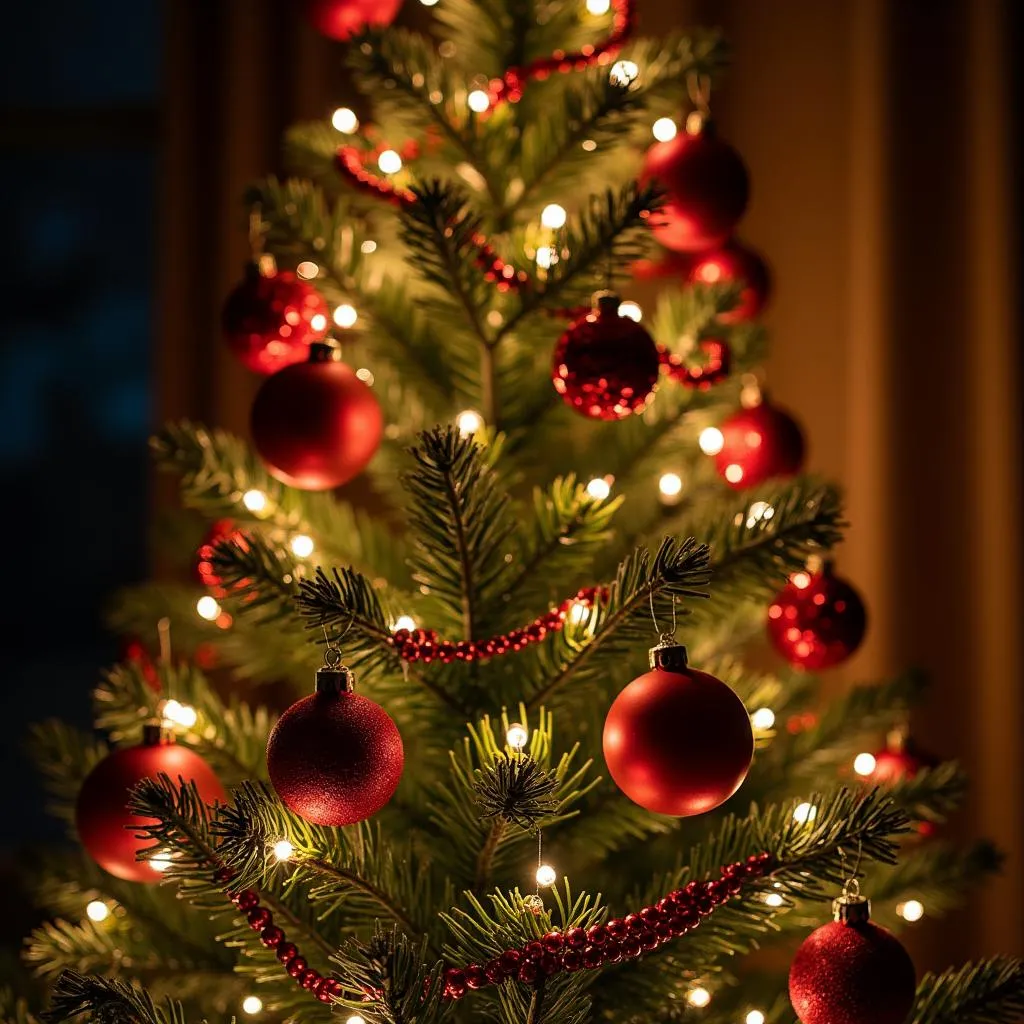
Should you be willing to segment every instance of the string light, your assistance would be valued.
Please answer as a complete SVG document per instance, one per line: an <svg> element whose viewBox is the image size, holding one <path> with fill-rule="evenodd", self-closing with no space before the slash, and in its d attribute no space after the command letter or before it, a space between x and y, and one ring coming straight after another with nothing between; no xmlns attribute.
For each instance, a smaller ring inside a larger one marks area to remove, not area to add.
<svg viewBox="0 0 1024 1024"><path fill-rule="evenodd" d="M283 838L274 844L272 851L277 861L282 862L290 860L294 853L294 846L289 840Z"/></svg>
<svg viewBox="0 0 1024 1024"><path fill-rule="evenodd" d="M698 443L700 448L706 455L714 455L721 451L724 445L724 436L721 431L716 427L707 427L699 434Z"/></svg>
<svg viewBox="0 0 1024 1024"><path fill-rule="evenodd" d="M258 513L264 510L267 505L267 497L265 493L257 489L250 489L243 494L242 499L242 503L247 510L254 513Z"/></svg>
<svg viewBox="0 0 1024 1024"><path fill-rule="evenodd" d="M301 261L296 268L296 273L301 279L311 280L316 278L319 274L319 267L315 262L309 261Z"/></svg>
<svg viewBox="0 0 1024 1024"><path fill-rule="evenodd" d="M641 322L643 315L642 310L637 302L630 300L620 303L617 311L619 316L629 318L635 322Z"/></svg>
<svg viewBox="0 0 1024 1024"><path fill-rule="evenodd" d="M435 6L438 2L438 0L420 0L421 4L426 7L430 7ZM347 1024L363 1024L363 1020L360 1016L356 1018L352 1018Z"/></svg>
<svg viewBox="0 0 1024 1024"><path fill-rule="evenodd" d="M363 241L360 246L361 253L366 254L370 254L376 251L377 247L376 241L369 239Z"/></svg>
<svg viewBox="0 0 1024 1024"><path fill-rule="evenodd" d="M358 314L355 308L349 304L341 304L335 310L333 316L334 323L341 328L347 329L353 327L356 323L358 319Z"/></svg>
<svg viewBox="0 0 1024 1024"><path fill-rule="evenodd" d="M162 718L168 722L188 728L195 726L197 719L197 711L191 706L182 704L173 698L165 701L161 711ZM198 613L204 618L208 618L202 611ZM220 610L218 605L217 610L218 615ZM215 620L216 614L211 617Z"/></svg>
<svg viewBox="0 0 1024 1024"><path fill-rule="evenodd" d="M581 148L586 152L592 152L596 150L597 146L596 140L588 139L581 142Z"/></svg>
<svg viewBox="0 0 1024 1024"><path fill-rule="evenodd" d="M336 130L345 134L352 134L357 131L359 124L358 116L352 110L346 107L335 109L332 116L331 123Z"/></svg>
<svg viewBox="0 0 1024 1024"><path fill-rule="evenodd" d="M586 0L586 9L591 15L600 16L607 14L610 9L611 4L610 0Z"/></svg>
<svg viewBox="0 0 1024 1024"><path fill-rule="evenodd" d="M506 733L506 741L509 746L516 750L522 750L526 745L528 738L528 731L526 727L520 723L512 723L509 727Z"/></svg>
<svg viewBox="0 0 1024 1024"><path fill-rule="evenodd" d="M652 134L657 141L664 142L670 141L677 136L678 128L673 118L663 117L656 120L652 127Z"/></svg>
<svg viewBox="0 0 1024 1024"><path fill-rule="evenodd" d="M259 996L253 995L248 995L242 1002L242 1008L245 1013L251 1015L255 1015L261 1012L263 1008L263 1003Z"/></svg>
<svg viewBox="0 0 1024 1024"><path fill-rule="evenodd" d="M366 1024L365 1020L361 1015L355 1014L346 1019L345 1024ZM426 6L431 6L438 1L436 0L420 0Z"/></svg>
<svg viewBox="0 0 1024 1024"><path fill-rule="evenodd" d="M672 498L677 496L681 493L683 484L680 476L673 472L669 472L662 475L659 480L659 492L665 498Z"/></svg>
<svg viewBox="0 0 1024 1024"><path fill-rule="evenodd" d="M411 631L417 629L417 623L410 615L402 615L394 622L394 631L403 630L407 630Z"/></svg>
<svg viewBox="0 0 1024 1024"><path fill-rule="evenodd" d="M538 867L536 874L536 880L538 885L546 887L552 886L555 883L557 876L555 869L551 865L543 864Z"/></svg>
<svg viewBox="0 0 1024 1024"><path fill-rule="evenodd" d="M557 252L553 247L541 246L536 253L535 261L538 268L546 270L550 268L557 260Z"/></svg>
<svg viewBox="0 0 1024 1024"><path fill-rule="evenodd" d="M217 619L221 612L221 607L214 597L205 594L196 601L196 611L199 616L207 621L213 621Z"/></svg>
<svg viewBox="0 0 1024 1024"><path fill-rule="evenodd" d="M800 571L790 576L790 582L798 589L806 589L811 583L811 575L805 571Z"/></svg>
<svg viewBox="0 0 1024 1024"><path fill-rule="evenodd" d="M310 318L310 327L314 330L319 332L324 330L327 326L327 318L322 314L318 313Z"/></svg>
<svg viewBox="0 0 1024 1024"><path fill-rule="evenodd" d="M89 919L98 923L104 921L110 915L110 910L107 904L101 900L93 900L88 903L86 909L86 913Z"/></svg>
<svg viewBox="0 0 1024 1024"><path fill-rule="evenodd" d="M635 62L626 60L620 60L613 65L609 76L609 80L613 85L624 86L628 86L634 82L639 76L639 67Z"/></svg>
<svg viewBox="0 0 1024 1024"><path fill-rule="evenodd" d="M764 902L767 906L775 908L783 906L784 901L783 897L777 893L769 893L764 898Z"/></svg>
<svg viewBox="0 0 1024 1024"><path fill-rule="evenodd" d="M692 1006L698 1008L706 1007L711 1002L711 996L709 991L700 985L691 989L687 995L687 1002Z"/></svg>
<svg viewBox="0 0 1024 1024"><path fill-rule="evenodd" d="M877 762L875 756L868 752L862 752L855 757L853 764L854 772L863 777L869 777L875 770Z"/></svg>
<svg viewBox="0 0 1024 1024"><path fill-rule="evenodd" d="M597 500L603 500L609 497L611 489L609 482L604 478L592 478L586 486L587 493L593 498Z"/></svg>
<svg viewBox="0 0 1024 1024"><path fill-rule="evenodd" d="M560 204L553 203L546 206L541 213L541 223L544 227L555 230L564 226L568 217L566 211Z"/></svg>
<svg viewBox="0 0 1024 1024"><path fill-rule="evenodd" d="M476 113L482 113L487 111L490 106L490 100L488 94L484 91L479 89L470 92L467 101L469 108Z"/></svg>
<svg viewBox="0 0 1024 1024"><path fill-rule="evenodd" d="M898 915L908 922L913 923L919 921L924 915L924 909L923 905L920 901L912 899L901 903L897 905L896 911Z"/></svg>
<svg viewBox="0 0 1024 1024"><path fill-rule="evenodd" d="M313 553L315 546L313 539L307 535L300 534L294 536L290 542L290 546L293 553L296 557L303 558L309 557Z"/></svg>
<svg viewBox="0 0 1024 1024"><path fill-rule="evenodd" d="M775 510L770 504L764 501L756 501L749 507L746 523L747 529L755 527L758 522L770 520L774 515Z"/></svg>
<svg viewBox="0 0 1024 1024"><path fill-rule="evenodd" d="M153 870L161 873L167 870L171 865L171 856L167 853L161 853L152 857L147 861Z"/></svg>
<svg viewBox="0 0 1024 1024"><path fill-rule="evenodd" d="M815 806L808 802L803 802L796 807L793 813L793 820L800 824L808 824L813 823L817 816L818 810Z"/></svg>
<svg viewBox="0 0 1024 1024"><path fill-rule="evenodd" d="M745 1024L765 1024L766 1019L764 1013L758 1010L752 1010L745 1016Z"/></svg>
<svg viewBox="0 0 1024 1024"><path fill-rule="evenodd" d="M368 386L372 386L375 379L373 373L367 368L360 368L356 370L356 377Z"/></svg>
<svg viewBox="0 0 1024 1024"><path fill-rule="evenodd" d="M476 411L471 409L467 409L458 414L456 418L456 424L459 431L463 437L470 436L481 430L484 425L483 417Z"/></svg>
<svg viewBox="0 0 1024 1024"><path fill-rule="evenodd" d="M761 730L769 730L774 726L776 718L775 713L769 708L763 707L756 710L751 717L751 722L754 728Z"/></svg>
<svg viewBox="0 0 1024 1024"><path fill-rule="evenodd" d="M743 479L744 473L743 469L739 464L733 463L726 466L724 474L727 481L734 484L738 483Z"/></svg>
<svg viewBox="0 0 1024 1024"><path fill-rule="evenodd" d="M381 172L387 174L394 174L398 172L402 169L403 163L401 157L396 151L388 149L381 152L378 158L378 166Z"/></svg>

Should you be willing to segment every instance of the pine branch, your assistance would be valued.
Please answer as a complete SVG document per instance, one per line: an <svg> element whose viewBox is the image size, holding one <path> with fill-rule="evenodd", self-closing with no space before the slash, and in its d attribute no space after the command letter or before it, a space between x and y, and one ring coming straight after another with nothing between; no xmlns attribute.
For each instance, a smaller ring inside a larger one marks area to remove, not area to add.
<svg viewBox="0 0 1024 1024"><path fill-rule="evenodd" d="M946 971L939 975L928 973L919 984L915 1006L909 1024L1014 1024L1024 1013L1024 964L1015 958L1000 956Z"/></svg>
<svg viewBox="0 0 1024 1024"><path fill-rule="evenodd" d="M119 980L85 975L68 970L59 978L53 991L50 1009L42 1015L42 1019L53 1024L85 1016L102 1024L186 1024L185 1012L180 1003L169 998L159 1007L145 991Z"/></svg>
<svg viewBox="0 0 1024 1024"><path fill-rule="evenodd" d="M7 988L0 988L0 1020L5 1024L39 1024L40 1019L31 1012L26 1001L15 996L14 992Z"/></svg>
<svg viewBox="0 0 1024 1024"><path fill-rule="evenodd" d="M75 812L75 805L83 779L108 753L108 746L62 721L52 719L34 725L30 728L27 748L30 758L42 775L45 789L50 798L47 804L48 811L73 827Z"/></svg>

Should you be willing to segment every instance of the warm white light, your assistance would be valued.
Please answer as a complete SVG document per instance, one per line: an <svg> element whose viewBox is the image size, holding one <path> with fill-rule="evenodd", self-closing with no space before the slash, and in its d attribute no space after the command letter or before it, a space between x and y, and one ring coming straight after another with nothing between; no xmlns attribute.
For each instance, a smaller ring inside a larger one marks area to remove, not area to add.
<svg viewBox="0 0 1024 1024"><path fill-rule="evenodd" d="M290 546L292 551L295 556L301 558L309 557L313 553L315 546L313 539L307 535L300 534L295 536L291 539Z"/></svg>
<svg viewBox="0 0 1024 1024"><path fill-rule="evenodd" d="M875 770L877 762L875 756L868 752L862 752L855 757L853 764L854 771L859 775L865 777L870 776Z"/></svg>
<svg viewBox="0 0 1024 1024"><path fill-rule="evenodd" d="M752 528L762 521L768 521L774 516L775 508L765 501L757 501L752 503L748 510L748 514L746 522L747 529Z"/></svg>
<svg viewBox="0 0 1024 1024"><path fill-rule="evenodd" d="M605 14L610 10L611 0L586 0L586 9L592 15L597 16L601 16Z"/></svg>
<svg viewBox="0 0 1024 1024"><path fill-rule="evenodd" d="M195 725L197 720L197 711L189 705L184 705L174 699L169 699L164 704L162 710L162 718L171 723L189 728ZM203 612L198 612L202 617L207 618ZM211 618L217 618L216 614ZM219 614L219 605L217 610Z"/></svg>
<svg viewBox="0 0 1024 1024"><path fill-rule="evenodd" d="M512 723L509 727L506 733L506 741L509 746L516 750L522 750L526 745L528 738L528 731L526 727L519 723Z"/></svg>
<svg viewBox="0 0 1024 1024"><path fill-rule="evenodd" d="M439 0L420 0L421 4L427 7L431 7L437 4ZM364 1024L363 1020L360 1016L349 1021L348 1024Z"/></svg>
<svg viewBox="0 0 1024 1024"><path fill-rule="evenodd" d="M252 489L245 492L242 497L242 502L246 509L251 512L256 513L263 511L266 507L267 503L267 497L265 493L257 489Z"/></svg>
<svg viewBox="0 0 1024 1024"><path fill-rule="evenodd" d="M161 853L151 857L148 861L149 866L154 870L161 873L167 870L171 864L171 858L169 854L165 853Z"/></svg>
<svg viewBox="0 0 1024 1024"><path fill-rule="evenodd" d="M242 1008L245 1013L251 1015L255 1015L261 1012L263 1008L263 1001L257 996L252 995L245 997L242 1003Z"/></svg>
<svg viewBox="0 0 1024 1024"><path fill-rule="evenodd" d="M724 445L724 436L721 431L716 427L708 427L701 431L698 440L699 446L704 453L708 455L714 455L720 452Z"/></svg>
<svg viewBox="0 0 1024 1024"><path fill-rule="evenodd" d="M352 109L344 107L335 110L330 121L337 131L347 134L351 134L357 131L359 124L358 118Z"/></svg>
<svg viewBox="0 0 1024 1024"><path fill-rule="evenodd" d="M702 1008L707 1006L711 1000L711 996L708 990L700 986L697 986L689 991L687 995L687 1000L690 1005L697 1008Z"/></svg>
<svg viewBox="0 0 1024 1024"><path fill-rule="evenodd" d="M347 329L353 327L358 319L358 314L355 308L349 304L340 304L334 311L333 318L335 323L338 327Z"/></svg>
<svg viewBox="0 0 1024 1024"><path fill-rule="evenodd" d="M800 571L790 576L790 582L798 589L805 589L810 585L811 579L810 574L804 571Z"/></svg>
<svg viewBox="0 0 1024 1024"><path fill-rule="evenodd" d="M589 608L587 604L578 601L571 604L568 614L568 620L574 624L578 624L586 620L589 612Z"/></svg>
<svg viewBox="0 0 1024 1024"><path fill-rule="evenodd" d="M566 210L559 204L552 203L546 206L541 213L541 222L544 227L551 229L559 229L565 225L567 218Z"/></svg>
<svg viewBox="0 0 1024 1024"><path fill-rule="evenodd" d="M599 500L603 500L609 497L611 489L610 485L605 478L594 478L590 480L586 486L587 493L593 498Z"/></svg>
<svg viewBox="0 0 1024 1024"><path fill-rule="evenodd" d="M469 436L474 434L481 430L484 425L483 417L476 411L471 409L467 409L458 414L456 418L456 424L462 437Z"/></svg>
<svg viewBox="0 0 1024 1024"><path fill-rule="evenodd" d="M296 274L301 278L309 280L315 279L319 273L319 267L315 262L309 261L303 261L298 264L296 268Z"/></svg>
<svg viewBox="0 0 1024 1024"><path fill-rule="evenodd" d="M488 110L490 106L490 100L486 92L478 89L470 92L467 101L469 107L473 112L482 113Z"/></svg>
<svg viewBox="0 0 1024 1024"><path fill-rule="evenodd" d="M294 853L294 846L288 839L282 839L274 844L273 849L274 857L279 861L286 861L290 859Z"/></svg>
<svg viewBox="0 0 1024 1024"><path fill-rule="evenodd" d="M610 82L615 85L623 86L627 86L636 80L639 74L639 66L634 62L626 60L619 60L612 67L609 77Z"/></svg>
<svg viewBox="0 0 1024 1024"><path fill-rule="evenodd" d="M366 254L370 254L376 251L377 247L376 241L372 240L366 240L361 243L360 248L361 253Z"/></svg>
<svg viewBox="0 0 1024 1024"><path fill-rule="evenodd" d="M782 906L784 902L783 897L777 893L769 893L764 898L764 903L768 906L776 908Z"/></svg>
<svg viewBox="0 0 1024 1024"><path fill-rule="evenodd" d="M310 318L310 327L317 332L321 332L325 330L327 326L327 318L322 314L318 313Z"/></svg>
<svg viewBox="0 0 1024 1024"><path fill-rule="evenodd" d="M557 876L555 869L551 865L543 864L537 869L536 876L537 884L541 886L550 886L555 883Z"/></svg>
<svg viewBox="0 0 1024 1024"><path fill-rule="evenodd" d="M365 1020L361 1015L355 1014L346 1019L345 1024L366 1024ZM438 1L436 0L420 0L426 6L431 6Z"/></svg>
<svg viewBox="0 0 1024 1024"><path fill-rule="evenodd" d="M619 304L618 311L619 316L629 318L636 322L641 322L643 315L641 307L635 301L627 300Z"/></svg>
<svg viewBox="0 0 1024 1024"><path fill-rule="evenodd" d="M373 373L367 368L360 368L356 370L356 377L368 386L373 386L375 379Z"/></svg>
<svg viewBox="0 0 1024 1024"><path fill-rule="evenodd" d="M395 151L390 149L382 151L378 158L378 166L381 172L388 174L394 174L401 170L403 165L400 155Z"/></svg>
<svg viewBox="0 0 1024 1024"><path fill-rule="evenodd" d="M86 913L90 920L98 923L103 921L109 916L110 912L108 905L103 900L94 900L89 902L86 908Z"/></svg>
<svg viewBox="0 0 1024 1024"><path fill-rule="evenodd" d="M205 594L203 597L199 598L196 604L196 610L199 616L207 621L213 621L217 619L221 612L221 607L214 597Z"/></svg>
<svg viewBox="0 0 1024 1024"><path fill-rule="evenodd" d="M752 1010L745 1016L745 1024L765 1024L766 1019L764 1013L758 1010Z"/></svg>
<svg viewBox="0 0 1024 1024"><path fill-rule="evenodd" d="M416 621L409 615L401 615L396 621L394 625L395 632L402 629L410 631L415 630L417 627Z"/></svg>
<svg viewBox="0 0 1024 1024"><path fill-rule="evenodd" d="M751 722L754 728L761 730L770 730L774 725L776 718L775 713L769 708L763 707L756 710L751 716Z"/></svg>
<svg viewBox="0 0 1024 1024"><path fill-rule="evenodd" d="M680 495L682 488L682 479L678 474L671 472L662 475L659 480L659 490L661 494L666 497L674 497Z"/></svg>
<svg viewBox="0 0 1024 1024"><path fill-rule="evenodd" d="M744 473L743 469L739 464L731 463L725 467L724 475L727 481L734 484L738 483L743 479Z"/></svg>
<svg viewBox="0 0 1024 1024"><path fill-rule="evenodd" d="M536 253L535 261L538 268L546 270L550 268L557 260L557 255L554 248L545 246L540 246Z"/></svg>
<svg viewBox="0 0 1024 1024"><path fill-rule="evenodd" d="M662 142L666 142L671 140L677 136L678 128L673 118L663 117L655 121L652 127L652 133L656 140Z"/></svg>
<svg viewBox="0 0 1024 1024"><path fill-rule="evenodd" d="M922 903L917 900L909 900L897 905L897 914L907 921L911 923L918 921L924 916L924 908Z"/></svg>
<svg viewBox="0 0 1024 1024"><path fill-rule="evenodd" d="M809 824L813 822L817 815L818 811L816 807L808 802L803 802L796 807L793 813L793 820L800 824Z"/></svg>

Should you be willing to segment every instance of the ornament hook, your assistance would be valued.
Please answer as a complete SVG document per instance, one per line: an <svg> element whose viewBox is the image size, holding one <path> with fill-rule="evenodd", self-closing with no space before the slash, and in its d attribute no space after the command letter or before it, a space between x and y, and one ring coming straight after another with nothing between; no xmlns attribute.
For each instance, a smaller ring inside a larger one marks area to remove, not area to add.
<svg viewBox="0 0 1024 1024"><path fill-rule="evenodd" d="M655 631L659 633L659 644L669 644L674 642L677 629L677 617L676 600L675 595L671 595L671 605L672 623L670 632L666 632L661 630L656 614L654 596L654 588L652 584L649 591L649 603L651 616Z"/></svg>
<svg viewBox="0 0 1024 1024"><path fill-rule="evenodd" d="M330 693L353 692L355 684L354 674L342 663L342 652L336 641L329 635L326 622L321 621L321 627L325 637L324 664L316 673L316 693ZM354 614L338 640L342 639L351 627Z"/></svg>

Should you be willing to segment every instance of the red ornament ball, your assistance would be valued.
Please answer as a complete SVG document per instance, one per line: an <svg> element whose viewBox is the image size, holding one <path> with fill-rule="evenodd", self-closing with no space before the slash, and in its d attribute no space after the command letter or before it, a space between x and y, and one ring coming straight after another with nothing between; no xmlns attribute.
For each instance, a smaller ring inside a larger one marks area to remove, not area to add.
<svg viewBox="0 0 1024 1024"><path fill-rule="evenodd" d="M305 490L327 490L347 482L363 470L377 450L383 432L383 416L373 391L346 365L340 362L329 345L314 344L310 349L308 361L288 367L264 381L257 394L251 412L251 432L256 450L272 475L288 485Z"/></svg>
<svg viewBox="0 0 1024 1024"><path fill-rule="evenodd" d="M216 597L223 594L222 585L223 581L214 568L213 561L216 545L225 540L245 546L245 538L243 533L231 519L220 519L212 524L197 552L196 573L200 583L217 591Z"/></svg>
<svg viewBox="0 0 1024 1024"><path fill-rule="evenodd" d="M875 766L869 777L871 782L884 785L914 778L920 771L937 766L939 761L936 757L919 749L912 739L900 734L891 737L885 748L874 755Z"/></svg>
<svg viewBox="0 0 1024 1024"><path fill-rule="evenodd" d="M813 671L823 670L839 664L853 654L863 640L867 625L866 609L858 593L851 584L836 575L827 563L820 572L813 574L803 571L794 574L769 607L767 620L769 637L776 650L795 667Z"/></svg>
<svg viewBox="0 0 1024 1024"><path fill-rule="evenodd" d="M161 736L159 729L148 726L144 742L137 746L114 750L93 768L86 778L79 792L76 805L76 826L80 840L91 857L105 870L122 879L153 884L160 880L162 874L148 862L135 860L137 852L153 845L151 841L137 838L131 828L153 824L155 819L130 814L127 809L131 791L140 781L165 773L177 784L179 778L195 783L201 798L208 804L226 801L225 791L213 771L197 753Z"/></svg>
<svg viewBox="0 0 1024 1024"><path fill-rule="evenodd" d="M736 150L718 138L711 125L706 122L679 133L670 141L654 143L647 152L641 180L659 184L667 193L665 204L649 221L655 238L667 248L680 252L695 252L721 245L727 240L745 212L749 197L749 180L746 167Z"/></svg>
<svg viewBox="0 0 1024 1024"><path fill-rule="evenodd" d="M327 37L340 41L344 41L372 26L387 26L395 19L403 0L306 0L306 16L316 30Z"/></svg>
<svg viewBox="0 0 1024 1024"><path fill-rule="evenodd" d="M325 684L337 675L330 670L319 670L317 692L296 702L281 716L270 735L266 752L270 779L280 799L291 810L313 824L342 827L369 818L387 804L399 784L404 765L404 751L401 736L394 722L378 704L341 687L336 690Z"/></svg>
<svg viewBox="0 0 1024 1024"><path fill-rule="evenodd" d="M762 313L768 303L771 291L771 278L768 265L760 254L734 239L724 245L698 254L690 261L687 277L691 283L713 285L737 282L742 285L738 304L732 310L719 314L718 319L726 323L738 323L754 320Z"/></svg>
<svg viewBox="0 0 1024 1024"><path fill-rule="evenodd" d="M552 378L555 389L569 406L583 415L595 419L618 420L643 409L651 399L658 380L660 366L658 349L650 335L640 324L618 312L620 301L616 295L603 294L598 297L593 310L570 326L558 341L554 352Z"/></svg>
<svg viewBox="0 0 1024 1024"><path fill-rule="evenodd" d="M620 692L609 710L604 727L603 747L606 763L613 780L630 799L651 812L681 817L699 815L719 806L737 791L747 775L755 747L750 720L743 702L725 683L710 675L685 666L685 658L675 661L662 659L655 664L676 666L671 670L659 666L633 680ZM678 652L683 648L671 647L663 650Z"/></svg>
<svg viewBox="0 0 1024 1024"><path fill-rule="evenodd" d="M904 1024L914 1002L916 983L914 966L904 947L888 930L867 921L835 921L815 930L801 945L794 958L789 975L790 1000L801 1024Z"/></svg>
<svg viewBox="0 0 1024 1024"><path fill-rule="evenodd" d="M247 267L244 279L229 296L222 312L222 329L229 346L247 368L261 374L270 374L308 358L310 344L325 337L329 324L329 311L326 301L314 287L287 270L264 275L256 262Z"/></svg>
<svg viewBox="0 0 1024 1024"><path fill-rule="evenodd" d="M801 470L805 454L805 444L801 429L789 413L771 403L764 396L760 405L739 410L721 425L722 446L715 457L718 472L734 490L741 490L756 486L772 478L793 476Z"/></svg>

